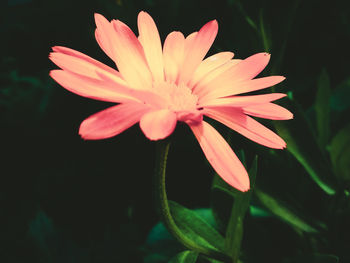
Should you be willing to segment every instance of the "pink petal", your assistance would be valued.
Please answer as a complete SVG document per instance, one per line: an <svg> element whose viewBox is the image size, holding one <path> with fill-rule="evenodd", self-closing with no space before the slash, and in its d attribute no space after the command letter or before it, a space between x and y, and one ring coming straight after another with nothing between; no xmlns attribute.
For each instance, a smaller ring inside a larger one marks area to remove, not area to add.
<svg viewBox="0 0 350 263"><path fill-rule="evenodd" d="M150 89L152 85L152 76L149 69L148 64L146 60L143 48L140 43L138 39L128 26L118 20L114 20L111 22L117 34L117 36L113 44L114 44L116 52L115 53L117 64L120 71L125 80L133 87L137 89Z"/></svg>
<svg viewBox="0 0 350 263"><path fill-rule="evenodd" d="M61 85L68 90L81 96L82 96L98 100L121 103L120 102L136 101L138 102L150 104L157 107L164 107L164 100L159 97L158 95L153 93L153 92L130 89L129 87L121 85L112 78L110 77L113 75L105 75L101 72L97 72L99 79L95 79L73 73L68 71L60 70L53 70L50 72L50 76Z"/></svg>
<svg viewBox="0 0 350 263"><path fill-rule="evenodd" d="M174 131L177 121L176 114L172 111L165 109L161 109L163 110L152 111L143 115L140 121L140 127L143 132L148 139L152 140L156 140L163 139L170 135Z"/></svg>
<svg viewBox="0 0 350 263"><path fill-rule="evenodd" d="M50 58L56 65L65 70L67 70L80 75L86 76L92 78L99 78L97 72L102 72L108 75L112 75L116 82L121 84L126 85L125 81L121 79L121 76L119 72L96 60L82 53L65 47L56 46L52 48L54 52L50 53Z"/></svg>
<svg viewBox="0 0 350 263"><path fill-rule="evenodd" d="M139 121L142 115L143 115L150 109L143 104L137 103L124 103L116 106L111 107L105 110L99 112L89 117L82 122L79 131L79 133L83 139L90 140L95 140L109 138L117 135L129 128Z"/></svg>
<svg viewBox="0 0 350 263"><path fill-rule="evenodd" d="M180 67L181 67L184 56L185 43L185 39L182 33L180 32L173 32L169 34L165 40L163 49L164 67L165 76L167 81L173 83L176 81Z"/></svg>
<svg viewBox="0 0 350 263"><path fill-rule="evenodd" d="M206 94L210 91L213 90L213 86L211 84L213 80L217 79L217 77L228 71L233 67L234 67L239 63L242 61L239 59L234 59L227 62L211 71L200 80L192 89L194 94L195 94L200 97L200 98ZM216 86L214 89L221 88L220 86Z"/></svg>
<svg viewBox="0 0 350 263"><path fill-rule="evenodd" d="M110 24L103 16L95 13L95 19L98 31L108 44L113 53L113 57L123 78L132 88L139 89L150 89L152 84L152 76L149 70L142 46L139 41L130 28L120 21L113 20Z"/></svg>
<svg viewBox="0 0 350 263"><path fill-rule="evenodd" d="M262 104L277 100L286 96L286 94L278 93L271 93L269 94L258 95L244 96L236 96L220 98L209 100L204 103L199 104L198 107L217 106L238 107L242 107L254 105L258 104Z"/></svg>
<svg viewBox="0 0 350 263"><path fill-rule="evenodd" d="M252 79L258 75L267 65L270 59L270 54L266 53L258 53L256 54L251 56L243 60L238 66L233 69L232 74L235 74L235 77L241 79Z"/></svg>
<svg viewBox="0 0 350 263"><path fill-rule="evenodd" d="M103 16L95 13L95 22L97 26L96 30L95 31L95 37L98 44L103 51L115 62L114 52L114 48L112 44L113 40L111 39L115 38L115 33L111 28L109 21Z"/></svg>
<svg viewBox="0 0 350 263"><path fill-rule="evenodd" d="M213 99L240 94L263 89L269 87L273 86L279 83L286 78L282 76L271 76L269 77L265 77L251 80L247 80L228 83L222 83L215 88L214 89L213 83L207 85L207 87L202 88L199 100L199 104L204 104Z"/></svg>
<svg viewBox="0 0 350 263"><path fill-rule="evenodd" d="M121 87L117 87L119 92L129 96L140 102L151 105L156 108L164 108L168 106L166 100L162 97L156 93L150 90L137 90L126 87L125 88ZM97 72L100 78L107 83L112 83L114 91L117 88L113 86L114 81L114 77L110 75L105 75L105 74L101 72Z"/></svg>
<svg viewBox="0 0 350 263"><path fill-rule="evenodd" d="M222 179L233 187L241 191L245 191L249 190L250 186L249 178L247 173L244 167L233 151L228 144L224 139L214 128L204 121L199 124L195 125L189 125L198 141L207 159L214 169Z"/></svg>
<svg viewBox="0 0 350 263"><path fill-rule="evenodd" d="M203 113L209 117L214 119L220 122L239 133L251 140L268 147L278 149L282 149L286 147L286 143L276 134L250 117L246 115L240 110L234 108L222 107L215 107L211 108L204 108Z"/></svg>
<svg viewBox="0 0 350 263"><path fill-rule="evenodd" d="M275 85L285 80L285 76L268 76L270 77L266 77L249 80L241 83L240 84L235 86L233 90L233 93L229 92L232 96L233 95L250 92L259 90L274 86Z"/></svg>
<svg viewBox="0 0 350 263"><path fill-rule="evenodd" d="M114 61L114 57L112 48L109 42L109 39L106 39L106 35L102 34L97 28L95 31L95 38L97 42L100 47L104 52L105 53Z"/></svg>
<svg viewBox="0 0 350 263"><path fill-rule="evenodd" d="M224 64L233 58L234 54L231 52L221 52L207 58L201 62L191 79L189 85L191 87L195 85L204 77L211 71L220 66Z"/></svg>
<svg viewBox="0 0 350 263"><path fill-rule="evenodd" d="M81 96L97 100L112 102L116 102L133 101L138 100L130 93L128 88L117 83L112 83L106 82L102 80L95 79L80 75L68 71L60 70L52 70L49 75L57 82L66 89L72 92Z"/></svg>
<svg viewBox="0 0 350 263"><path fill-rule="evenodd" d="M95 37L102 50L116 63L117 63L115 55L115 47L113 43L114 43L116 36L116 34L112 27L110 22L103 16L99 14L95 13L94 16L95 18L95 22L97 27L95 31Z"/></svg>
<svg viewBox="0 0 350 263"><path fill-rule="evenodd" d="M189 52L190 52L195 39L198 33L197 31L195 32L194 32L188 35L185 39L185 52L184 56L185 55Z"/></svg>
<svg viewBox="0 0 350 263"><path fill-rule="evenodd" d="M243 108L244 113L248 114L252 116L268 119L277 120L286 120L291 119L293 118L293 114L291 112L284 108L278 105L271 103L265 103L267 104L253 105Z"/></svg>
<svg viewBox="0 0 350 263"><path fill-rule="evenodd" d="M218 24L216 20L214 20L209 22L203 26L195 37L190 46L186 52L184 62L180 74L179 83L183 83L187 84L194 72L201 62L207 53L213 43L218 31Z"/></svg>
<svg viewBox="0 0 350 263"><path fill-rule="evenodd" d="M218 89L226 89L229 87L235 87L243 81L252 79L256 76L265 68L269 61L270 55L266 53L258 53L243 60L238 63L234 66L224 71L220 74L205 83L201 83L201 87L199 87L198 93L200 93L203 98L207 93L212 92L220 87L222 87ZM233 93L225 95L233 95ZM231 91L235 92L233 90L227 89Z"/></svg>
<svg viewBox="0 0 350 263"><path fill-rule="evenodd" d="M138 16L139 39L142 44L148 64L153 76L155 81L164 81L163 58L161 42L157 28L153 19L148 13L141 11Z"/></svg>

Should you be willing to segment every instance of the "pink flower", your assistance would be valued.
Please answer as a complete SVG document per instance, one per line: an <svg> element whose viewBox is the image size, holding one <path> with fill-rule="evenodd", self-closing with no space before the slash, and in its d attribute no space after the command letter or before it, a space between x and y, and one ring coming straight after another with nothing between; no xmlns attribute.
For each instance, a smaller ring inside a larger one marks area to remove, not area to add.
<svg viewBox="0 0 350 263"><path fill-rule="evenodd" d="M81 123L79 133L84 139L93 140L113 137L139 122L141 129L147 138L154 140L164 139L174 131L177 121L182 121L189 125L200 145L206 157L216 172L230 185L242 191L247 191L250 187L249 179L246 170L222 136L210 125L203 120L203 114L220 122L251 140L271 148L281 149L286 147L286 143L276 134L248 116L277 120L291 119L293 115L288 110L270 102L285 97L285 94L277 93L258 95L237 96L237 95L270 87L284 80L283 76L273 76L254 79L268 64L271 55L264 53L259 53L242 60L233 58L233 52L221 52L204 59L216 36L218 29L217 20L209 21L197 32L191 34L185 38L181 32L175 31L168 35L162 47L158 31L153 19L145 12L140 12L138 16L139 37L136 37L129 27L119 20L108 21L102 15L94 14L97 27L95 34L96 40L105 53L116 63L119 71L109 67L80 52L64 47L54 46L49 58L63 70L52 70L50 74L52 78L69 91L85 97L119 104L106 109L89 117Z"/></svg>

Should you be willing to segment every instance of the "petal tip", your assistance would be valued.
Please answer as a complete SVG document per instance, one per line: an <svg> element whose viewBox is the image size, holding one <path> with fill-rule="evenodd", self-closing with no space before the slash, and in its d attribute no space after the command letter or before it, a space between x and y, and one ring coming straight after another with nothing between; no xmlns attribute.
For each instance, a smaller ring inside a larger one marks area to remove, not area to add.
<svg viewBox="0 0 350 263"><path fill-rule="evenodd" d="M145 11L143 10L139 12L138 17L143 16L151 16Z"/></svg>
<svg viewBox="0 0 350 263"><path fill-rule="evenodd" d="M50 48L53 50L51 51L58 52L59 52L61 47L59 46L54 46Z"/></svg>
<svg viewBox="0 0 350 263"><path fill-rule="evenodd" d="M103 25L101 24L107 21L108 23L108 20L102 15L98 13L94 13L94 17L96 26L99 27Z"/></svg>
<svg viewBox="0 0 350 263"><path fill-rule="evenodd" d="M57 75L58 74L60 73L57 73L63 70L54 69L56 70L52 70L49 72L49 76L54 79L55 79L55 78Z"/></svg>
<svg viewBox="0 0 350 263"><path fill-rule="evenodd" d="M240 189L239 190L243 192L248 192L250 190L250 186L248 183L248 186L245 186Z"/></svg>

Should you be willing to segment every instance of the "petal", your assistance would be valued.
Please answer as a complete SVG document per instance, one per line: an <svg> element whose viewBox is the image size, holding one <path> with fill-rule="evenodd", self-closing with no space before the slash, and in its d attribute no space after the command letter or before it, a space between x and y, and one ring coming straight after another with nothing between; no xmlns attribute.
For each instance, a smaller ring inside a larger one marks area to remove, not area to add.
<svg viewBox="0 0 350 263"><path fill-rule="evenodd" d="M197 31L195 32L194 32L188 35L185 39L185 53L184 55L191 51L192 46L196 37L198 33Z"/></svg>
<svg viewBox="0 0 350 263"><path fill-rule="evenodd" d="M221 52L207 58L201 62L199 66L196 70L190 81L189 86L190 87L194 86L195 85L204 77L211 71L220 66L224 64L232 59L234 55L232 52Z"/></svg>
<svg viewBox="0 0 350 263"><path fill-rule="evenodd" d="M270 59L270 54L266 53L258 53L256 54L251 56L245 59L234 68L230 74L232 74L232 78L237 79L252 79L258 75L267 65Z"/></svg>
<svg viewBox="0 0 350 263"><path fill-rule="evenodd" d="M286 120L291 119L293 118L293 114L291 112L284 108L278 105L271 103L265 103L267 104L254 105L246 107L243 108L244 113L248 114L252 116L268 119L277 120Z"/></svg>
<svg viewBox="0 0 350 263"><path fill-rule="evenodd" d="M198 107L217 106L238 107L242 107L254 105L267 103L272 101L277 100L286 96L286 94L280 93L273 93L269 94L258 95L244 96L235 96L222 98L214 99L207 101L204 103L198 105Z"/></svg>
<svg viewBox="0 0 350 263"><path fill-rule="evenodd" d="M81 96L104 101L121 103L120 102L136 101L138 102L150 104L157 107L164 107L164 100L157 95L152 92L148 91L134 90L115 82L111 75L105 75L101 72L97 72L100 78L101 79L95 79L73 73L68 71L60 70L53 70L50 72L50 76L61 85L68 90Z"/></svg>
<svg viewBox="0 0 350 263"><path fill-rule="evenodd" d="M199 124L195 125L189 125L198 141L207 159L214 169L223 180L233 187L241 191L245 191L249 190L250 186L249 178L247 173L244 167L233 151L228 144L224 139L214 128L204 121Z"/></svg>
<svg viewBox="0 0 350 263"><path fill-rule="evenodd" d="M109 39L106 39L106 36L102 34L101 33L97 28L95 31L95 38L97 42L100 47L104 52L105 53L114 61L113 51L111 45L109 43Z"/></svg>
<svg viewBox="0 0 350 263"><path fill-rule="evenodd" d="M145 114L148 110L150 109L143 104L137 103L125 103L115 106L111 107L105 110L99 112L89 117L82 122L80 126L79 133L83 139L90 140L95 140L109 138L119 134L125 130L132 126L140 120L141 116Z"/></svg>
<svg viewBox="0 0 350 263"><path fill-rule="evenodd" d="M152 140L156 140L163 139L170 135L174 131L177 121L176 114L172 111L165 109L161 109L163 110L154 111L147 113L143 115L140 121L140 127L143 132L148 139Z"/></svg>
<svg viewBox="0 0 350 263"><path fill-rule="evenodd" d="M164 79L163 62L161 41L159 35L157 28L153 19L148 13L141 11L138 16L139 39L142 44L148 64L153 76L155 81L163 81Z"/></svg>
<svg viewBox="0 0 350 263"><path fill-rule="evenodd" d="M265 68L269 61L270 57L269 53L258 53L247 58L241 61L234 66L225 71L213 78L208 82L204 83L204 86L202 82L202 86L203 91L198 91L201 92L201 97L204 97L207 93L212 92L219 87L227 89L227 87L233 88L237 86L243 81L252 79L256 76ZM228 94L225 96L232 95L234 94Z"/></svg>
<svg viewBox="0 0 350 263"><path fill-rule="evenodd" d="M233 95L250 92L259 90L274 86L275 85L287 79L283 76L268 76L270 77L266 77L249 80L241 83L232 89L233 93L229 92Z"/></svg>
<svg viewBox="0 0 350 263"><path fill-rule="evenodd" d="M185 39L182 33L180 32L173 32L169 34L165 40L163 49L164 67L165 76L167 81L172 83L176 81L178 74L179 69L182 64L183 59L184 55L185 43Z"/></svg>
<svg viewBox="0 0 350 263"><path fill-rule="evenodd" d="M108 47L113 54L113 58L116 63L121 74L125 80L132 88L139 89L150 89L152 82L152 76L149 70L142 46L139 41L129 27L127 27L123 22L113 20L110 24L102 15L95 14L95 20L99 34L104 41L104 42L108 43Z"/></svg>
<svg viewBox="0 0 350 263"><path fill-rule="evenodd" d="M128 88L117 83L111 83L96 79L91 78L73 73L68 71L60 70L52 70L49 75L57 82L66 89L72 92L81 96L97 100L112 102L121 102L133 100L138 100L130 93Z"/></svg>
<svg viewBox="0 0 350 263"><path fill-rule="evenodd" d="M227 62L211 71L201 79L199 81L192 89L195 94L200 97L204 96L206 94L213 89L212 85L209 85L212 81L222 74L238 64L242 60L238 59L234 59ZM220 86L216 86L214 89L221 88Z"/></svg>
<svg viewBox="0 0 350 263"><path fill-rule="evenodd" d="M64 47L56 46L52 48L54 52L50 53L49 57L56 65L65 70L67 70L77 74L93 78L99 79L97 72L102 72L108 75L112 75L117 83L124 85L126 85L125 81L121 79L121 76L119 72L96 60L82 53L72 49Z"/></svg>
<svg viewBox="0 0 350 263"><path fill-rule="evenodd" d="M120 21L118 20L112 20L112 24L117 36L114 40L115 52L116 60L119 70L124 78L129 84L131 86L136 89L150 89L152 85L152 76L149 69L145 56L143 48L140 43L138 39L129 27Z"/></svg>
<svg viewBox="0 0 350 263"><path fill-rule="evenodd" d="M207 53L213 43L218 31L218 24L216 20L214 20L209 22L202 27L189 46L190 47L186 50L184 62L182 66L179 78L179 83L183 83L187 84L193 74Z"/></svg>
<svg viewBox="0 0 350 263"><path fill-rule="evenodd" d="M276 134L250 117L246 115L240 110L234 108L222 107L214 107L212 108L205 108L203 113L209 117L214 119L220 122L239 133L251 140L268 147L278 149L282 149L286 147L286 143Z"/></svg>
<svg viewBox="0 0 350 263"><path fill-rule="evenodd" d="M102 50L116 63L117 63L115 55L115 48L113 44L116 37L116 34L113 28L108 20L103 16L99 14L95 13L94 15L95 21L97 27L95 31L95 37Z"/></svg>
<svg viewBox="0 0 350 263"><path fill-rule="evenodd" d="M286 78L282 76L268 76L270 77L265 77L251 80L247 80L229 83L219 85L215 88L211 85L209 85L205 88L202 89L201 94L199 101L200 104L204 104L213 99L245 93L263 89L273 86L279 83Z"/></svg>
<svg viewBox="0 0 350 263"><path fill-rule="evenodd" d="M165 99L151 90L137 90L128 88L118 87L119 92L134 98L134 100L136 100L145 104L148 104L153 106L157 108L164 108L168 106ZM101 72L97 72L97 73L101 79L108 83L112 83L114 91L116 87L114 87L113 83L115 82L113 76L109 75L105 75L105 74Z"/></svg>

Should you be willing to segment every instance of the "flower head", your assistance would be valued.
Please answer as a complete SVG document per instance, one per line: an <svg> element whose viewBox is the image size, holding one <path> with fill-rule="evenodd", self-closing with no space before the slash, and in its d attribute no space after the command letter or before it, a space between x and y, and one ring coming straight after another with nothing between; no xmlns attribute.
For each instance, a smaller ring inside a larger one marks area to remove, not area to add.
<svg viewBox="0 0 350 263"><path fill-rule="evenodd" d="M216 36L218 29L217 20L210 21L199 30L186 37L180 32L174 31L167 36L162 47L158 31L153 19L145 11L138 14L138 26L139 34L137 38L128 26L118 20L107 21L102 15L94 14L97 27L95 33L96 39L101 48L116 64L118 71L103 64L77 51L64 47L54 46L49 58L62 69L50 71L51 77L68 90L82 96L98 100L118 103L118 105L108 108L89 117L81 123L79 133L84 139L93 140L113 137L139 122L141 129L147 138L154 140L164 139L174 131L177 121L185 122L192 130L209 162L218 174L230 185L242 191L249 190L249 179L246 170L222 136L209 124L203 120L203 114L220 122L251 140L271 148L282 149L287 145L279 136L249 116L278 120L290 119L294 116L287 110L270 102L286 96L280 93L241 96L240 94L267 88L284 80L283 76L273 76L254 79L268 64L271 55L264 53L259 53L242 60L233 58L233 52L221 52L204 59Z"/></svg>

